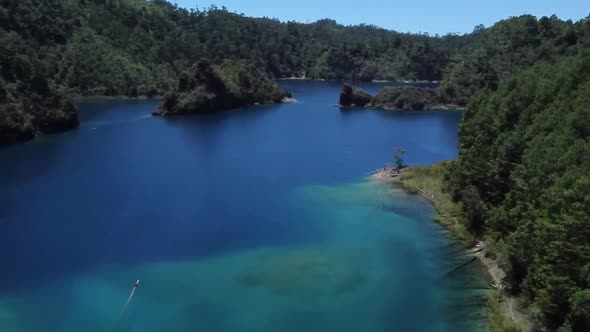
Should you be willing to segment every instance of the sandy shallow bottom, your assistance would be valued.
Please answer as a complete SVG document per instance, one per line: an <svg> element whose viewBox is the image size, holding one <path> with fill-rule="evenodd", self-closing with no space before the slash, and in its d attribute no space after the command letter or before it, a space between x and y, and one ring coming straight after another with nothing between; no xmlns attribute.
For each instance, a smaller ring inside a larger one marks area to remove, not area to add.
<svg viewBox="0 0 590 332"><path fill-rule="evenodd" d="M32 285L28 290L0 297L0 331L52 331L68 332L77 331L130 331L137 332L166 331L474 331L482 330L485 314L481 301L486 282L476 268L468 266L460 271L448 273L465 259L460 250L442 229L430 221L433 212L428 203L383 184L367 182L340 186L311 186L299 188L290 194L289 200L295 210L300 208L299 218L314 235L301 243L255 247L205 258L145 262L137 265L105 265L91 272L59 279L49 284ZM121 313L135 279L140 279L141 283L127 310Z"/></svg>

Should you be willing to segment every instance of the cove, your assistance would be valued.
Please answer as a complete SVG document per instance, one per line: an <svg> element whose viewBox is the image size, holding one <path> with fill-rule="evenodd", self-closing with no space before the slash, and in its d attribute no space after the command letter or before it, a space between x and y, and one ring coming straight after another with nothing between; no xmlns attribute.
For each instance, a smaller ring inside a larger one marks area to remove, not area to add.
<svg viewBox="0 0 590 332"><path fill-rule="evenodd" d="M461 112L385 112L361 110L340 111L335 105L341 82L280 81L300 102L293 104L262 106L204 115L162 119L149 116L159 101L101 101L80 103L80 129L0 149L0 263L0 331L220 331L479 331L485 323L485 309L480 305L486 282L475 267L468 266L456 273L446 273L463 260L462 250L432 218L435 212L428 202L392 187L367 180L369 173L390 161L393 147L405 147L408 164L425 164L453 158L457 153L457 128ZM126 313L119 315L136 278L142 281ZM373 94L388 83L371 83L360 86Z"/></svg>

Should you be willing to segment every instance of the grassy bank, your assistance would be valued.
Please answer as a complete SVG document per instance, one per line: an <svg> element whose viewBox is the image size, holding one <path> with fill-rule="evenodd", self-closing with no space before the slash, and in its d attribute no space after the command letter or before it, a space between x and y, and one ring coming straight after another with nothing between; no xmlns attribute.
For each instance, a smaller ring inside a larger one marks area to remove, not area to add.
<svg viewBox="0 0 590 332"><path fill-rule="evenodd" d="M443 176L445 161L428 166L414 166L409 168L400 175L399 181L406 190L412 193L419 194L431 200L438 213L435 220L444 226L456 237L468 246L474 245L475 239L465 227L462 221L463 217L461 204L453 202L449 194L443 190Z"/></svg>
<svg viewBox="0 0 590 332"><path fill-rule="evenodd" d="M451 234L464 243L468 247L473 247L477 239L469 232L465 226L461 203L453 202L449 193L445 192L443 183L444 179L444 169L447 162L442 162L427 166L414 166L405 170L398 178L399 183L408 191L412 193L418 194L428 199L432 202L438 213L435 220L449 230ZM496 290L491 290L487 300L488 316L488 323L487 330L491 332L520 332L524 330L519 326L520 325L511 319L508 312L501 305L502 294Z"/></svg>
<svg viewBox="0 0 590 332"><path fill-rule="evenodd" d="M522 332L523 330L518 323L511 319L512 318L507 317L507 313L502 310L501 303L502 296L498 291L494 291L489 294L487 301L488 315L488 332Z"/></svg>

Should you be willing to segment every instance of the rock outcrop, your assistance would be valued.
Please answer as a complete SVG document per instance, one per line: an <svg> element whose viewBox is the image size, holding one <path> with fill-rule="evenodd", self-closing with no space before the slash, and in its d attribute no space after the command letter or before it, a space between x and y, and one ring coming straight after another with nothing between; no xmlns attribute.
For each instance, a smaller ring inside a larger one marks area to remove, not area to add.
<svg viewBox="0 0 590 332"><path fill-rule="evenodd" d="M359 88L357 88L345 83L341 91L339 102L339 105L343 107L363 107L369 104L374 97L363 90Z"/></svg>
<svg viewBox="0 0 590 332"><path fill-rule="evenodd" d="M214 65L205 59L201 59L198 63L179 77L177 90L167 95L159 110L152 114L156 116L211 112L258 104L279 103L290 100L291 95L280 88L261 71L248 62L240 61L226 61L220 66Z"/></svg>

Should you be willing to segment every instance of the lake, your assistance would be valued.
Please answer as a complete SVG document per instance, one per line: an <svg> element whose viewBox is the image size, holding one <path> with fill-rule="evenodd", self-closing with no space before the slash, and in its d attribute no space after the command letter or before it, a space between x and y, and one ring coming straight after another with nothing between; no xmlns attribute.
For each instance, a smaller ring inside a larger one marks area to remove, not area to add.
<svg viewBox="0 0 590 332"><path fill-rule="evenodd" d="M480 331L485 323L485 308L480 304L486 283L477 267L468 266L455 273L446 273L465 260L461 249L432 218L435 212L428 202L392 186L369 181L367 175L391 161L394 147L406 148L405 161L410 164L425 164L453 158L457 153L459 112L387 112L363 110L341 111L337 106L340 82L280 81L300 101L293 104L259 106L213 114L157 119L150 116L159 101L88 101L80 104L81 126L75 130L0 149L0 331L38 332L121 331L145 332L160 331ZM373 94L388 83L368 83L361 86ZM140 280L139 287L125 308L136 278Z"/></svg>

